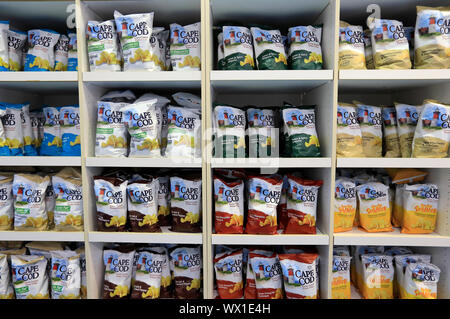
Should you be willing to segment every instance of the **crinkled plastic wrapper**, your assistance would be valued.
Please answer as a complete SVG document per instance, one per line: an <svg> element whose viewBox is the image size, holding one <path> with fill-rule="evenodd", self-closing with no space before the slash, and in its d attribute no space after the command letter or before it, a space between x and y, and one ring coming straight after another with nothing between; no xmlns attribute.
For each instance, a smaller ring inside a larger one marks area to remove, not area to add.
<svg viewBox="0 0 450 319"><path fill-rule="evenodd" d="M365 53L364 49L364 45L363 30L362 26L356 25L351 25L344 21L340 21L339 48L339 69L366 69Z"/></svg>
<svg viewBox="0 0 450 319"><path fill-rule="evenodd" d="M336 139L337 137L336 153L338 157L365 157L363 150L363 142L360 124L358 123L357 109L356 105L340 102L338 103L337 122L337 130Z"/></svg>

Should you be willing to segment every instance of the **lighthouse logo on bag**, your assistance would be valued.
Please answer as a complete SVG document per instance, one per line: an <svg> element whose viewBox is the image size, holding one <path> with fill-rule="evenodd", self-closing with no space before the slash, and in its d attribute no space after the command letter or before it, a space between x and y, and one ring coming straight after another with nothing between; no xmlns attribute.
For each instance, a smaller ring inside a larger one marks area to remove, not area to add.
<svg viewBox="0 0 450 319"><path fill-rule="evenodd" d="M447 111L444 107L440 107L436 105L436 107L432 108L428 108L424 109L423 114L421 118L423 127L423 129L435 130L448 129L450 126L450 119L447 113Z"/></svg>

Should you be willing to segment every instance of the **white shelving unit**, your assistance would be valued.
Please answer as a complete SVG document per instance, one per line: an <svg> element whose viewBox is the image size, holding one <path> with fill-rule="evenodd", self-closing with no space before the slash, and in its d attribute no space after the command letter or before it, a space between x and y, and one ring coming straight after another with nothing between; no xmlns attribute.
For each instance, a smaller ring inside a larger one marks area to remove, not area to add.
<svg viewBox="0 0 450 319"><path fill-rule="evenodd" d="M416 250L432 254L432 261L442 270L438 294L440 298L450 298L450 267L446 266L450 255L450 159L380 158L336 158L336 143L335 139L337 102L359 100L380 104L391 104L396 101L417 104L430 97L450 102L450 70L338 70L338 42L339 20L365 25L366 6L373 3L379 4L382 16L403 20L406 25L415 25L415 6L424 4L423 0L333 0L299 1L281 0L276 2L265 0L137 0L0 1L0 20L9 19L16 28L24 30L45 26L65 33L66 20L75 12L77 25L79 72L0 72L0 101L15 103L30 102L32 106L38 108L45 104L55 105L80 104L81 119L82 157L0 157L0 166L47 166L51 167L78 166L82 169L85 232L0 232L0 240L19 241L68 241L85 243L87 260L88 298L100 298L104 271L102 258L103 246L112 243L162 243L203 245L203 284L204 298L213 298L214 271L213 267L214 245L315 245L320 253L320 289L322 298L331 298L331 271L333 245L395 245L412 247ZM195 161L178 160L162 158L109 158L95 157L94 149L97 114L97 100L106 92L113 89L131 89L138 94L149 92L166 95L181 91L191 92L202 96L202 158ZM202 234L176 233L163 226L163 233L101 232L96 229L96 211L92 177L108 168L142 168L150 172L163 168L193 168L202 172L203 198ZM317 218L318 233L314 235L221 235L214 232L213 168L236 168L295 171L301 171L305 176L324 181L320 191ZM401 234L398 229L388 233L367 233L357 229L349 232L333 234L333 220L334 182L337 168L420 168L429 171L427 179L438 185L442 192L436 232L428 235ZM173 22L184 25L201 21L201 56L202 70L194 72L89 72L85 35L87 20L112 20L114 9L124 14L155 11L155 26L167 26ZM211 131L213 102L227 103L239 106L254 105L279 108L285 101L295 104L316 104L316 123L322 153L320 158L249 158L227 159L212 158ZM322 43L324 70L248 71L216 71L217 41L213 27L230 20L244 23L271 24L285 30L294 25L323 24ZM446 5L446 0L434 0L432 6ZM352 298L362 298L355 289Z"/></svg>

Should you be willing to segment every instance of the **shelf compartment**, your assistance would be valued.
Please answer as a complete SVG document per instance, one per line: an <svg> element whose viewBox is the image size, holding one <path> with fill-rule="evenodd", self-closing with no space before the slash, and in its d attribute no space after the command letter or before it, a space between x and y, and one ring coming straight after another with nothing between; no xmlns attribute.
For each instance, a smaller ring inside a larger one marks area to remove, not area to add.
<svg viewBox="0 0 450 319"><path fill-rule="evenodd" d="M319 168L323 167L326 168L331 168L331 158L327 157L321 158L211 158L211 167L214 168L265 168L304 168L302 167L311 168Z"/></svg>
<svg viewBox="0 0 450 319"><path fill-rule="evenodd" d="M77 156L0 156L0 166L81 166L81 157Z"/></svg>
<svg viewBox="0 0 450 319"><path fill-rule="evenodd" d="M155 244L159 243L176 244L202 244L202 233L182 233L170 231L168 226L164 227L161 227L162 231L161 233L151 233L129 232L103 232L95 231L89 232L89 242L107 242L130 243L148 243Z"/></svg>
<svg viewBox="0 0 450 319"><path fill-rule="evenodd" d="M154 158L141 158L125 157L121 158L99 157L86 157L86 166L89 167L157 167L180 168L201 168L202 164L201 159L192 160L182 159Z"/></svg>
<svg viewBox="0 0 450 319"><path fill-rule="evenodd" d="M84 232L70 232L48 231L0 231L0 240L5 241L51 241L74 242L84 242Z"/></svg>
<svg viewBox="0 0 450 319"><path fill-rule="evenodd" d="M317 234L281 234L280 232L276 235L263 235L241 234L212 234L212 244L215 245L329 245L329 236L322 233L317 228Z"/></svg>
<svg viewBox="0 0 450 319"><path fill-rule="evenodd" d="M381 168L385 167L392 168L450 168L450 158L337 158L337 167L340 168L374 168L372 167Z"/></svg>
<svg viewBox="0 0 450 319"><path fill-rule="evenodd" d="M426 234L406 234L400 233L400 228L394 228L394 232L389 232L369 233L359 229L355 228L352 230L347 232L337 233L334 234L334 245L368 245L391 246L403 246L444 247L450 247L450 236L442 236L436 233Z"/></svg>

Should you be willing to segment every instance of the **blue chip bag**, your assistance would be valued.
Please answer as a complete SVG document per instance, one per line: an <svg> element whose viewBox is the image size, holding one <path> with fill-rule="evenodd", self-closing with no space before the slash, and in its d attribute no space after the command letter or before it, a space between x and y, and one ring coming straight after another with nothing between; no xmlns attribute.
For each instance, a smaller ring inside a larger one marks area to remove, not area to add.
<svg viewBox="0 0 450 319"><path fill-rule="evenodd" d="M28 103L22 105L22 111L21 115L22 123L23 145L24 155L27 156L36 156L38 155L35 144L33 142L33 138L32 125L30 116L30 112L29 110L30 106Z"/></svg>
<svg viewBox="0 0 450 319"><path fill-rule="evenodd" d="M19 104L1 103L5 108L6 114L2 117L2 121L5 132L6 140L6 145L8 146L11 156L23 156L23 133L22 124L23 112L22 107L23 109L24 104Z"/></svg>
<svg viewBox="0 0 450 319"><path fill-rule="evenodd" d="M6 137L4 129L3 124L4 123L0 122L0 156L10 156L11 154L10 150L6 142ZM4 105L0 105L0 116L2 119L4 115L5 117L6 112L6 108Z"/></svg>
<svg viewBox="0 0 450 319"><path fill-rule="evenodd" d="M80 126L80 122L79 105L74 105L72 106L65 106L61 107L60 111L60 115L62 146L62 156L81 156L81 147Z"/></svg>
<svg viewBox="0 0 450 319"><path fill-rule="evenodd" d="M62 143L60 131L60 107L44 107L43 110L45 118L44 130L44 134L43 139L40 150L40 155L47 156L60 156L62 151Z"/></svg>
<svg viewBox="0 0 450 319"><path fill-rule="evenodd" d="M78 71L78 67L77 46L77 40L76 33L72 31L68 31L69 43L68 62L68 66L67 71Z"/></svg>
<svg viewBox="0 0 450 319"><path fill-rule="evenodd" d="M50 30L43 30L36 29L28 31L28 52L26 58L24 67L24 71L53 71L54 69L55 59L54 48L60 37L60 34L54 31Z"/></svg>

